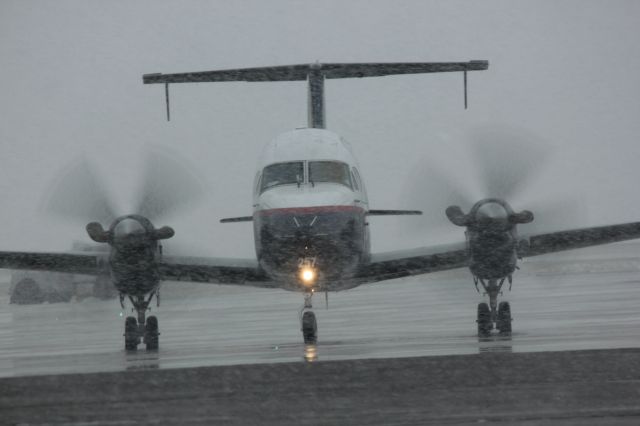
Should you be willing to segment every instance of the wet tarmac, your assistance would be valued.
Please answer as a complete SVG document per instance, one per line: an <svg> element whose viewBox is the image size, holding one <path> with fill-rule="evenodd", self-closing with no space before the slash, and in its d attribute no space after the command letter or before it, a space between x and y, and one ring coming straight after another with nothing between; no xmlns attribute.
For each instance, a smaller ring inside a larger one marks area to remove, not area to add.
<svg viewBox="0 0 640 426"><path fill-rule="evenodd" d="M0 424L124 425L135 424L209 425L214 424L249 425L469 425L473 424L528 425L635 425L640 423L640 349L617 350L511 353L358 360L310 363L298 362L101 373L0 378Z"/></svg>
<svg viewBox="0 0 640 426"><path fill-rule="evenodd" d="M617 244L526 260L516 275L511 293L505 286L504 299L512 303L514 333L510 338L496 336L480 340L476 336L476 305L485 298L474 289L468 270L459 270L374 284L341 293L331 293L327 310L324 294L314 295L314 307L319 321L319 343L313 347L303 345L298 320L303 298L299 294L282 291L166 282L162 290L161 307L151 310L160 320L160 351L148 352L141 347L136 353L126 353L123 348L124 318L131 310L121 308L116 300L103 301L91 298L64 303L21 306L8 304L7 275L0 291L0 377L177 368L224 365L409 357L497 352L529 352L640 347L640 246L636 244Z"/></svg>

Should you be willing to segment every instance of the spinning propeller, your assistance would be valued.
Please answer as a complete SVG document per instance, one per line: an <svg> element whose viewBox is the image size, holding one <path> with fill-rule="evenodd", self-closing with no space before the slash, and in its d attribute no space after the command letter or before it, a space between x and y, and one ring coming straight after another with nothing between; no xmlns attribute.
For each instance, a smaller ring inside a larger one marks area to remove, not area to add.
<svg viewBox="0 0 640 426"><path fill-rule="evenodd" d="M557 229L582 217L585 211L574 195L567 197L540 196L533 191L535 183L542 175L549 162L551 152L540 140L524 132L504 129L484 129L475 130L469 143L445 147L442 151L451 150L454 154L446 158L434 158L429 164L425 164L412 176L411 193L423 195L423 205L418 205L423 211L427 222L424 226L424 233L436 231L450 235L452 231L459 235L451 225L467 226L477 222L491 223L526 224L525 233L544 232ZM526 206L532 210L513 211L509 203ZM551 194L555 188L548 188L544 191ZM442 160L436 165L434 160ZM450 166L443 168L442 164Z"/></svg>
<svg viewBox="0 0 640 426"><path fill-rule="evenodd" d="M152 223L173 216L201 199L204 193L203 186L200 179L193 174L185 164L177 159L175 155L155 150L145 154L142 178L137 191L132 211L127 215L121 215L110 192L91 166L86 160L80 160L68 168L50 187L47 199L41 208L45 212L69 220L86 224L87 231L94 241L111 243L128 235L145 233L152 239L164 239L173 236L173 230L168 227L155 229ZM103 229L102 224L109 225L108 231Z"/></svg>

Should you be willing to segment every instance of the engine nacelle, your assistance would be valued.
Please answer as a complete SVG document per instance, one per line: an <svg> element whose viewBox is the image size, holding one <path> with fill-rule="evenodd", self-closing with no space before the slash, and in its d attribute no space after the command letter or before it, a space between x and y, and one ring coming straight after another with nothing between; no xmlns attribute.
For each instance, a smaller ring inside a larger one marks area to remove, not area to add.
<svg viewBox="0 0 640 426"><path fill-rule="evenodd" d="M527 210L516 213L503 199L483 199L475 204L467 215L459 206L451 206L446 209L446 215L454 225L467 227L466 231L469 267L473 275L482 279L499 279L511 276L515 270L518 256L525 251L517 237L517 224L523 224L533 221L533 214Z"/></svg>
<svg viewBox="0 0 640 426"><path fill-rule="evenodd" d="M474 276L484 279L500 279L511 275L515 270L518 256L517 249L517 240L512 232L490 232L471 231L467 232L468 250L468 265L470 270Z"/></svg>

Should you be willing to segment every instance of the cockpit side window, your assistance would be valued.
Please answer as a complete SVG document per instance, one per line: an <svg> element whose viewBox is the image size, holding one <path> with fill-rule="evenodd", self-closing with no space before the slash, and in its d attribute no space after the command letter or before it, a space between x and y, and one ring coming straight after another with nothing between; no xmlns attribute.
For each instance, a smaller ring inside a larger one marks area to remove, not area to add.
<svg viewBox="0 0 640 426"><path fill-rule="evenodd" d="M355 179L358 183L359 187L361 188L361 192L366 195L366 190L363 182L357 169L354 166L353 171L353 173L355 177Z"/></svg>
<svg viewBox="0 0 640 426"><path fill-rule="evenodd" d="M353 171L352 170L351 175L352 180L354 187L354 189L357 191L359 191L359 185L360 187L358 180L355 175Z"/></svg>
<svg viewBox="0 0 640 426"><path fill-rule="evenodd" d="M329 182L342 184L352 189L353 188L349 166L345 163L334 161L313 161L309 163L309 183Z"/></svg>
<svg viewBox="0 0 640 426"><path fill-rule="evenodd" d="M261 172L259 170L256 175L254 181L254 189L255 193L259 193L260 191L260 187L261 179L260 181L261 176Z"/></svg>
<svg viewBox="0 0 640 426"><path fill-rule="evenodd" d="M303 182L304 178L304 171L303 162L288 162L284 163L279 163L270 165L265 167L262 175L261 186L261 192L276 186L288 184L297 184Z"/></svg>

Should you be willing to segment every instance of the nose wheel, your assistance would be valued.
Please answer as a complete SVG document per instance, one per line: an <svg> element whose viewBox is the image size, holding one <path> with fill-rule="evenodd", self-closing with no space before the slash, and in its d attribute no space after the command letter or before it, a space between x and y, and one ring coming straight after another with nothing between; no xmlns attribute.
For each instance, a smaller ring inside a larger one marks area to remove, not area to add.
<svg viewBox="0 0 640 426"><path fill-rule="evenodd" d="M303 315L301 321L301 327L303 338L305 344L315 344L317 341L317 323L316 318L314 312L310 311L303 312Z"/></svg>
<svg viewBox="0 0 640 426"><path fill-rule="evenodd" d="M301 329L303 336L303 340L305 344L315 344L317 341L317 321L314 312L310 309L312 309L311 297L312 299L313 292L305 292L304 297L304 305L301 312Z"/></svg>
<svg viewBox="0 0 640 426"><path fill-rule="evenodd" d="M129 297L137 312L137 319L132 316L127 317L125 321L125 330L124 334L125 342L125 350L129 351L133 351L137 350L138 345L142 343L146 345L146 350L157 350L159 346L159 334L158 320L156 316L151 316L145 318L149 303L155 293L151 293L148 299L145 300L144 296L135 297Z"/></svg>

